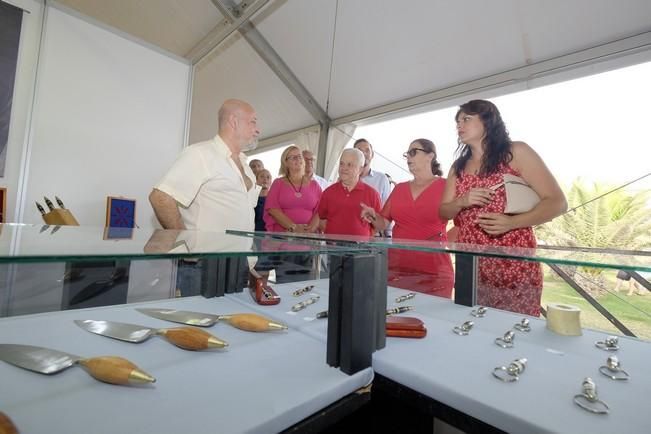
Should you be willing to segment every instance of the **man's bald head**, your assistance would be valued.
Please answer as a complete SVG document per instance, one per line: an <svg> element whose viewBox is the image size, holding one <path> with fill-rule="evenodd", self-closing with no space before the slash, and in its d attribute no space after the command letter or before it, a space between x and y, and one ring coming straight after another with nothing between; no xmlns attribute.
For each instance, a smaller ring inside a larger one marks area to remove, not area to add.
<svg viewBox="0 0 651 434"><path fill-rule="evenodd" d="M257 143L257 138L260 132L257 126L257 118L254 108L249 104L243 101L235 99L229 99L224 102L218 113L219 135L226 143L233 152L237 153L248 150L254 149Z"/></svg>
<svg viewBox="0 0 651 434"><path fill-rule="evenodd" d="M222 105L219 110L218 115L218 124L220 129L226 125L228 121L231 116L240 116L243 114L254 112L254 110L252 106L244 101L236 99L227 99Z"/></svg>

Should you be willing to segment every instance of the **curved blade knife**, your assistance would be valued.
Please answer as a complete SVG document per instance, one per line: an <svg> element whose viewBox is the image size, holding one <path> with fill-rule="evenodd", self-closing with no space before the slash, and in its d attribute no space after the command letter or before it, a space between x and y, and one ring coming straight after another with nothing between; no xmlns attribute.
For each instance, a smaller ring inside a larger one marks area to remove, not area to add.
<svg viewBox="0 0 651 434"><path fill-rule="evenodd" d="M0 344L0 359L15 366L38 373L49 375L57 373L77 364L85 368L90 375L96 379L103 382L120 385L154 383L156 379L145 372L128 360L117 356L105 356L89 358L83 358L79 356L47 348L27 345L9 344Z"/></svg>
<svg viewBox="0 0 651 434"><path fill-rule="evenodd" d="M151 317L163 320L184 324L203 327L209 327L220 321L224 321L237 328L243 330L257 332L281 330L286 330L288 327L284 324L272 320L260 315L248 313L225 315L219 315L196 312L171 309L137 308L136 310Z"/></svg>
<svg viewBox="0 0 651 434"><path fill-rule="evenodd" d="M74 322L81 328L92 333L132 343L141 343L153 336L158 335L163 336L171 343L183 349L190 350L202 350L227 347L228 343L202 330L188 327L167 328L159 329L151 328L138 325L109 321L87 320L75 320Z"/></svg>

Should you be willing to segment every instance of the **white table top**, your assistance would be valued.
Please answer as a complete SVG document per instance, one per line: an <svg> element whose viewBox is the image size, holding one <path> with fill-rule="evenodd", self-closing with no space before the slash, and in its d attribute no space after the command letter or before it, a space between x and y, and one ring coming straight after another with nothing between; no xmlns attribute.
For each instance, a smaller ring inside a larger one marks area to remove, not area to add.
<svg viewBox="0 0 651 434"><path fill-rule="evenodd" d="M490 309L484 318L476 318L470 315L472 308L456 305L450 300L418 293L415 298L398 304L393 299L409 291L389 287L387 307L413 305L417 309L400 315L417 317L424 321L429 333L424 339L387 338L387 346L373 354L373 368L375 372L507 432L520 433L579 433L650 433L646 399L651 391L651 376L648 372L651 355L651 343L620 336L620 350L612 353L595 348L594 342L605 338L608 334L586 329L581 337L560 336L546 329L545 319L529 318L532 329L530 333L516 332L515 348L502 349L493 342L522 319L522 315ZM314 320L314 315L328 307L328 280L321 280L278 285L273 287L283 298L278 306L256 306L247 293L229 295L241 303L285 321L292 327L325 342L327 335L327 320ZM581 392L581 383L585 377L591 377L597 385L598 395L612 408L609 415L597 415L586 412L573 403L573 396ZM504 383L492 377L492 369L523 357L528 359L526 370L516 383ZM600 374L597 369L604 364L609 355L616 355L631 377L630 381L614 381ZM290 313L291 305L310 296L292 297L291 292L308 284L317 284L312 292L322 295L318 302L295 314ZM451 329L467 320L473 320L475 325L469 336L457 336Z"/></svg>
<svg viewBox="0 0 651 434"><path fill-rule="evenodd" d="M82 330L73 323L74 319L112 320L162 328L180 325L151 318L135 311L134 307L156 307L222 314L252 311L241 304L226 297L214 298L191 297L128 305L48 313L0 319L0 342L42 346L83 356L118 355L127 358L155 377L158 382L145 387L129 387L109 385L96 381L76 366L52 376L41 375L0 362L0 410L10 416L22 434L49 432L60 433L192 433L276 432L287 428L371 382L374 374L370 368L350 376L326 365L326 348L325 343L293 328L286 332L256 333L242 331L225 324L218 324L206 330L229 342L229 349L210 352L184 351L156 336L138 345L94 335Z"/></svg>

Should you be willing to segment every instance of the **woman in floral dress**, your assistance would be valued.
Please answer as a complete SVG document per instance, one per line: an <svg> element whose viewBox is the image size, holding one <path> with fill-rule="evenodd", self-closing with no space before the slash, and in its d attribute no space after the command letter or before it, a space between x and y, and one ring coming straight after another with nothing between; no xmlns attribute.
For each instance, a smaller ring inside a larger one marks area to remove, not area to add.
<svg viewBox="0 0 651 434"><path fill-rule="evenodd" d="M449 173L439 212L442 218L453 219L458 231L457 242L470 244L515 247L536 248L536 239L532 227L549 221L563 213L567 207L565 197L554 177L537 153L524 142L511 141L498 109L493 103L483 100L473 100L461 106L455 117L459 144L457 151L458 156ZM528 261L482 258L479 260L477 298L478 304L535 316L539 316L542 288L542 271L540 263ZM504 188L490 188L502 183L504 173L522 177L540 197L540 202L530 211L514 215L504 214L506 199Z"/></svg>

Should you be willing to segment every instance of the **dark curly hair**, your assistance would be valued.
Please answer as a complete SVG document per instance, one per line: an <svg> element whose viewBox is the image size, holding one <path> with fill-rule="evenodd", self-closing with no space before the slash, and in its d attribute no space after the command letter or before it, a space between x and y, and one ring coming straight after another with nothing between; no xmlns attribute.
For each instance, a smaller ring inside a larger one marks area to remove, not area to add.
<svg viewBox="0 0 651 434"><path fill-rule="evenodd" d="M412 143L419 143L423 149L429 153L433 153L434 157L431 162L431 170L434 175L438 176L442 176L443 173L440 167L441 166L437 159L436 149L434 143L427 139L421 138L412 141Z"/></svg>
<svg viewBox="0 0 651 434"><path fill-rule="evenodd" d="M457 121L461 113L472 115L478 115L485 129L485 136L482 143L484 151L481 162L479 174L484 176L497 172L500 165L509 163L513 158L511 150L512 143L505 125L498 109L492 102L485 100L473 100L461 105L455 116L455 121ZM470 158L472 154L471 148L459 140L456 152L457 158L452 166L455 174L458 178L462 174L467 162Z"/></svg>

